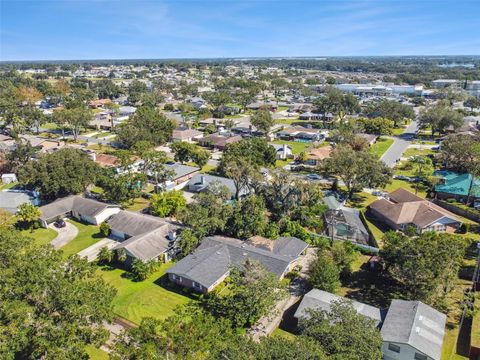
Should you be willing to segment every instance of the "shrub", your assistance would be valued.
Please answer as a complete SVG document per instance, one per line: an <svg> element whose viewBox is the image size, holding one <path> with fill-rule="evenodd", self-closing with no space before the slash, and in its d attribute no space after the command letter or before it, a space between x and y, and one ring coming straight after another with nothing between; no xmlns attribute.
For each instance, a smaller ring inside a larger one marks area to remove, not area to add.
<svg viewBox="0 0 480 360"><path fill-rule="evenodd" d="M108 237L110 234L110 227L108 223L104 222L100 225L100 232L104 237Z"/></svg>
<svg viewBox="0 0 480 360"><path fill-rule="evenodd" d="M469 232L470 230L470 224L468 223L462 223L461 227L460 228L460 232L464 234Z"/></svg>
<svg viewBox="0 0 480 360"><path fill-rule="evenodd" d="M108 264L112 262L114 257L114 255L112 251L111 251L106 247L102 247L98 255L97 260L99 264Z"/></svg>

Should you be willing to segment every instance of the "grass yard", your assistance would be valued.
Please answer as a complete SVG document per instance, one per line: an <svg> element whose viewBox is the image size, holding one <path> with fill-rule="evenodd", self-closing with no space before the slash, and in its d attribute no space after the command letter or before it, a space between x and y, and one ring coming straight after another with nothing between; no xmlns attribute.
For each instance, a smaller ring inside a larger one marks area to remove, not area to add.
<svg viewBox="0 0 480 360"><path fill-rule="evenodd" d="M418 148L410 147L404 153L402 157L422 156L430 155L435 153L436 152L430 149L422 149Z"/></svg>
<svg viewBox="0 0 480 360"><path fill-rule="evenodd" d="M17 182L14 182L6 184L1 184L0 187L0 191L1 191L13 188L14 187L18 184Z"/></svg>
<svg viewBox="0 0 480 360"><path fill-rule="evenodd" d="M131 204L125 208L126 210L135 211L139 211L149 206L149 200L142 197L140 197L135 199L134 199L132 204Z"/></svg>
<svg viewBox="0 0 480 360"><path fill-rule="evenodd" d="M99 227L94 225L87 225L71 219L70 218L69 222L78 228L79 232L76 238L61 248L63 252L64 257L68 257L81 251L94 244L105 237L99 233Z"/></svg>
<svg viewBox="0 0 480 360"><path fill-rule="evenodd" d="M117 293L113 301L113 308L115 313L124 318L139 325L143 317L153 317L159 319L164 319L174 314L174 309L191 301L191 298L179 293L169 290L161 285L166 276L165 272L173 263L166 264L162 264L160 268L146 280L137 282L130 279L129 273L121 269L99 268L98 272L105 281L117 289ZM159 280L163 277L162 281Z"/></svg>
<svg viewBox="0 0 480 360"><path fill-rule="evenodd" d="M411 192L415 193L415 187L414 189L415 184L402 180L396 179L392 179L392 182L385 187L385 191L392 192L398 189L399 188L403 188ZM425 187L420 184L419 185L419 189L417 195L424 198L426 197L426 192Z"/></svg>
<svg viewBox="0 0 480 360"><path fill-rule="evenodd" d="M272 142L275 144L281 144L279 145L285 144L289 145L292 149L292 154L296 155L304 151L312 145L311 143L305 143L303 142L291 141L276 140Z"/></svg>
<svg viewBox="0 0 480 360"><path fill-rule="evenodd" d="M102 350L97 348L92 345L88 345L86 348L86 351L89 356L90 359L93 360L107 360L110 358L109 357L108 353Z"/></svg>
<svg viewBox="0 0 480 360"><path fill-rule="evenodd" d="M276 328L271 334L270 336L275 337L279 337L286 340L293 340L295 339L295 335L291 333L286 331L279 328Z"/></svg>
<svg viewBox="0 0 480 360"><path fill-rule="evenodd" d="M467 360L469 356L463 356L457 353L457 340L459 337L460 328L459 323L461 315L461 310L460 305L463 298L464 291L473 284L469 281L457 279L454 288L448 297L447 302L449 311L447 315L447 320L446 331L442 351L442 360ZM461 338L464 338L466 334L462 334Z"/></svg>
<svg viewBox="0 0 480 360"><path fill-rule="evenodd" d="M94 135L93 134L93 138L100 139L102 139L108 136L110 136L114 134L108 131L103 131L98 133Z"/></svg>
<svg viewBox="0 0 480 360"><path fill-rule="evenodd" d="M369 193L365 192L361 192L359 193L355 193L352 197L352 198L347 201L347 206L353 207L355 208L364 209L370 204L374 201L378 199L378 197Z"/></svg>
<svg viewBox="0 0 480 360"><path fill-rule="evenodd" d="M27 236L33 238L36 243L40 245L45 245L50 243L57 236L57 232L55 230L48 228L38 228L33 231L33 233L28 230L23 230L21 231L22 235Z"/></svg>
<svg viewBox="0 0 480 360"><path fill-rule="evenodd" d="M370 152L380 157L385 153L392 144L394 140L390 138L379 138L370 148Z"/></svg>
<svg viewBox="0 0 480 360"><path fill-rule="evenodd" d="M400 135L404 133L405 129L404 127L400 127L398 128L394 128L392 132L392 135L396 136Z"/></svg>

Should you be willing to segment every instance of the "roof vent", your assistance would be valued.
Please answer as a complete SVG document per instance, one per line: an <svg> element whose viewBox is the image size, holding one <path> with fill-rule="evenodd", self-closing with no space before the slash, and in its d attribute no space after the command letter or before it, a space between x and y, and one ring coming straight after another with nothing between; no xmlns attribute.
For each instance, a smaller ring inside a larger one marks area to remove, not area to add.
<svg viewBox="0 0 480 360"><path fill-rule="evenodd" d="M420 327L417 327L416 326L415 331L417 334L420 333Z"/></svg>
<svg viewBox="0 0 480 360"><path fill-rule="evenodd" d="M248 255L245 251L243 254L243 256L247 256Z"/></svg>
<svg viewBox="0 0 480 360"><path fill-rule="evenodd" d="M424 319L423 315L420 315L419 318L420 321L423 321L423 317Z"/></svg>

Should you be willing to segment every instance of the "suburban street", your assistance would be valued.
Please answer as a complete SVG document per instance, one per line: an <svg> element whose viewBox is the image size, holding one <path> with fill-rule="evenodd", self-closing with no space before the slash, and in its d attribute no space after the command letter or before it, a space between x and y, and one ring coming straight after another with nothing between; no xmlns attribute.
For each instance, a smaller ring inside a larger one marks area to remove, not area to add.
<svg viewBox="0 0 480 360"><path fill-rule="evenodd" d="M381 159L386 165L390 167L394 167L397 160L401 158L403 154L409 146L413 137L418 129L418 125L416 121L413 121L405 130L403 134L399 136L395 136L393 144L390 147L383 155Z"/></svg>

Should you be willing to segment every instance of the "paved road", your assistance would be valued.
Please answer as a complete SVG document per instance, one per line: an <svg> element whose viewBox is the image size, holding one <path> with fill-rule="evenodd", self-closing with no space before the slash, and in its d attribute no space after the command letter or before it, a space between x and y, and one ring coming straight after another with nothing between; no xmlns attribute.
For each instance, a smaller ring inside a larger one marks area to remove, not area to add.
<svg viewBox="0 0 480 360"><path fill-rule="evenodd" d="M56 249L58 249L64 246L71 241L77 236L78 232L78 228L76 227L72 224L67 221L65 222L66 226L62 228L57 228L52 224L49 225L50 228L54 230L58 233L57 237L51 241L51 245Z"/></svg>
<svg viewBox="0 0 480 360"><path fill-rule="evenodd" d="M403 134L395 137L393 143L390 147L383 155L381 159L386 165L390 167L394 167L398 159L400 159L411 143L413 137L418 129L417 121L413 121L405 130Z"/></svg>
<svg viewBox="0 0 480 360"><path fill-rule="evenodd" d="M114 240L106 238L104 238L87 248L79 252L78 254L80 258L86 258L88 262L92 262L92 261L96 260L97 257L102 247L107 247L108 249L112 249L118 242Z"/></svg>

